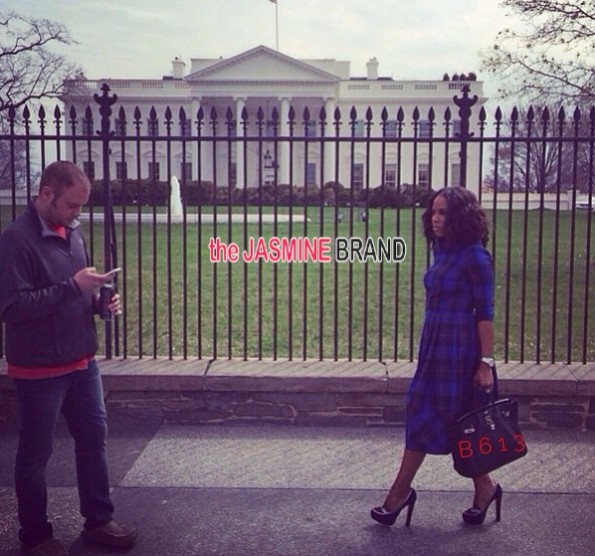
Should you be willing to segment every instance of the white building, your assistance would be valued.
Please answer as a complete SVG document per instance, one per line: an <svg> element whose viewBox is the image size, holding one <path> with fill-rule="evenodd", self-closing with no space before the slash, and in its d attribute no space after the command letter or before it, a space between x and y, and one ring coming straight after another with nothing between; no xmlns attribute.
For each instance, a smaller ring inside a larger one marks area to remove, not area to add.
<svg viewBox="0 0 595 556"><path fill-rule="evenodd" d="M350 62L328 59L298 60L262 45L227 59L192 59L189 67L176 57L171 74L160 79L102 79L71 82L63 99L67 110L75 106L78 118L84 119L85 107L91 106L93 113L93 134L100 126L98 108L92 97L106 83L119 100L113 105L112 124L116 140L110 143L111 176L150 177L166 180L172 175L213 182L221 186L253 187L268 183L310 185L336 181L355 188L412 183L437 187L459 184L460 178L460 146L456 139L461 119L452 96L460 96L463 85L470 85L470 96L477 95L478 101L473 110L472 122L476 122L479 109L485 102L482 82L475 80L475 75L420 81L401 81L379 76L379 62L374 58L368 61L366 77L351 77ZM66 146L99 178L102 164L100 142L77 141ZM470 144L467 183L474 190L480 182L478 158ZM448 107L451 112L449 141L445 141L444 115ZM171 111L170 142L162 139L168 135L164 116L168 106ZM402 142L397 141L399 108L403 111ZM197 118L200 108L204 115L199 149ZM180 107L184 112L188 124L180 126ZM431 126L428 115L433 107L436 125ZM326 112L326 126L320 126L321 109ZM136 108L140 111L140 127L134 124ZM143 139L138 143L128 139L138 133ZM419 110L417 125L413 125L415 108ZM216 111L217 125L213 128L211 120ZM303 122L306 108L309 112L309 122ZM338 108L340 127L334 124ZM154 107L155 123L149 122ZM386 114L384 127L381 120L385 108ZM410 140L415 136L421 139L417 143ZM291 109L295 115L290 126ZM125 124L121 118L123 107Z"/></svg>

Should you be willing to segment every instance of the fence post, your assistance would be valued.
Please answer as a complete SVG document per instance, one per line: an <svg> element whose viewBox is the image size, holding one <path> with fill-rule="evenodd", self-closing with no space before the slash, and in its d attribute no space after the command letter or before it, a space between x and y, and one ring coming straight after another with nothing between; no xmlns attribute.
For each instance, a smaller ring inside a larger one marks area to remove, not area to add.
<svg viewBox="0 0 595 556"><path fill-rule="evenodd" d="M461 147L460 152L460 157L461 169L460 174L461 186L467 187L467 151L469 139L475 134L469 132L470 126L471 107L477 103L478 98L475 94L472 99L469 96L470 88L469 84L465 84L462 89L463 96L460 99L456 94L453 98L454 103L459 107L459 114L461 118L460 133L457 134L460 140Z"/></svg>
<svg viewBox="0 0 595 556"><path fill-rule="evenodd" d="M97 133L101 139L102 145L102 160L103 164L102 177L104 208L104 263L106 271L116 266L117 260L116 246L114 237L115 225L110 180L110 141L114 134L110 129L111 124L110 119L112 112L111 107L117 100L117 95L109 96L110 87L105 82L101 88L102 95L94 94L94 99L99 105L99 110L101 117L101 127ZM105 321L105 355L107 359L112 359L112 321Z"/></svg>

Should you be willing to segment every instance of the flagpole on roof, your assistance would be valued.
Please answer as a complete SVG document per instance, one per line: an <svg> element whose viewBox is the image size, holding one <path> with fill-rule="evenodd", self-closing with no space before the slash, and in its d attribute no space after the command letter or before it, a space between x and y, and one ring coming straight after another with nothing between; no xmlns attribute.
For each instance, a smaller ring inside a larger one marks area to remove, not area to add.
<svg viewBox="0 0 595 556"><path fill-rule="evenodd" d="M268 0L271 2L275 4L275 23L276 43L276 50L279 51L279 33L278 12L278 0Z"/></svg>

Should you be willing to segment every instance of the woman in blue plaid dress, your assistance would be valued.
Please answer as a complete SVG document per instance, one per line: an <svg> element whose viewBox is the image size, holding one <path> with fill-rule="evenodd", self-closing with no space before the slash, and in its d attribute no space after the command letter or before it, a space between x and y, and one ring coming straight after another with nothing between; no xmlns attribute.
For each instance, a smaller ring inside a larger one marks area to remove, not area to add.
<svg viewBox="0 0 595 556"><path fill-rule="evenodd" d="M420 345L417 370L408 390L405 450L399 471L383 505L372 510L372 518L382 523L392 525L403 508L408 508L407 522L409 526L417 494L410 485L427 454L450 454L448 427L459 417L473 408L477 391L498 394L493 357L494 332L493 325L494 280L491 254L485 249L488 237L486 216L473 193L461 187L448 187L434 193L422 218L424 233L433 250L433 263L424 277L426 292L426 310ZM472 507L463 513L463 519L470 524L482 524L491 502L496 501L496 513L499 520L502 490L487 474L474 479L475 495Z"/></svg>

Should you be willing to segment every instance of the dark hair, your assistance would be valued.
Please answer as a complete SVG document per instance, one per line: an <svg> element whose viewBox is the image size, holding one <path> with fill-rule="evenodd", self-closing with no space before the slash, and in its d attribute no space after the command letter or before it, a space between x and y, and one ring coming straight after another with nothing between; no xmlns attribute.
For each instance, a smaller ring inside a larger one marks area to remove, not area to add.
<svg viewBox="0 0 595 556"><path fill-rule="evenodd" d="M71 162L67 161L56 161L47 166L43 171L40 182L40 190L44 187L48 187L53 190L57 198L60 196L65 188L70 187L78 183L86 183L90 189L91 186L89 180L85 173L78 166Z"/></svg>
<svg viewBox="0 0 595 556"><path fill-rule="evenodd" d="M428 200L428 204L422 218L424 234L429 243L433 245L438 238L434 234L432 226L432 207L435 199L439 196L443 196L447 204L447 209L444 240L447 245L464 245L479 242L486 247L489 236L489 231L486 216L474 193L465 188L456 186L444 188L433 193Z"/></svg>

